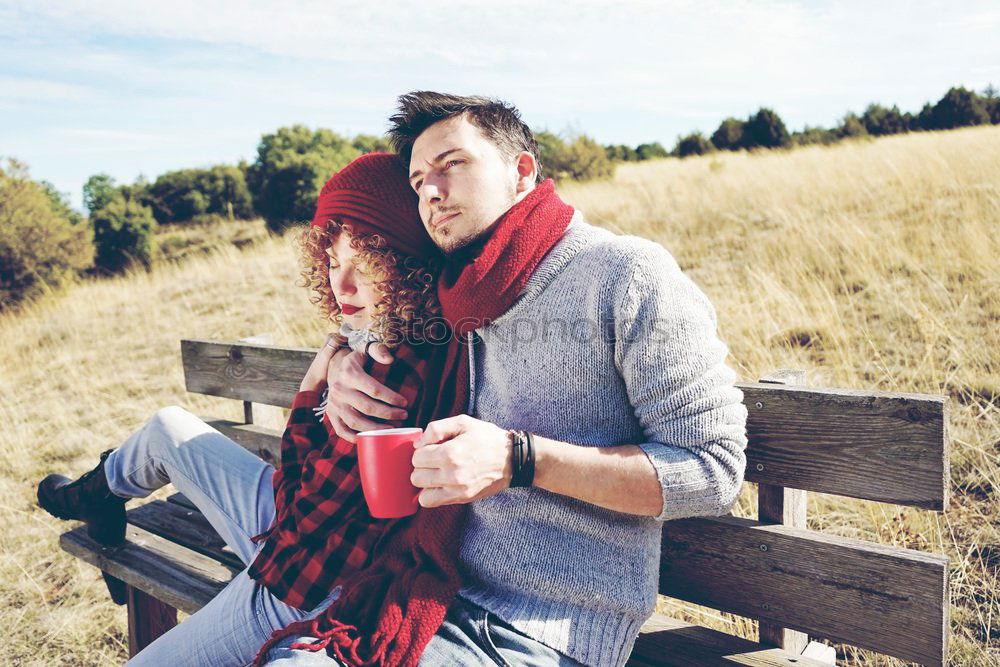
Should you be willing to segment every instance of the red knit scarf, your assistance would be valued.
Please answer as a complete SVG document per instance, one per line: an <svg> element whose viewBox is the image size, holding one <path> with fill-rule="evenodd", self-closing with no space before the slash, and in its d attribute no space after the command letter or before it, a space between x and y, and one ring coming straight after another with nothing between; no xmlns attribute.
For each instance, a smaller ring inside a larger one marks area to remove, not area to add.
<svg viewBox="0 0 1000 667"><path fill-rule="evenodd" d="M255 665L260 665L269 650L283 638L294 636L316 637L318 641L291 645L295 649L323 650L348 667L373 665L416 667L428 642L435 635L462 583L457 565L467 506L460 504L421 510L411 517L389 522L368 566L342 583L342 593L329 608L313 619L297 622L274 632L255 657ZM490 230L488 238L454 257L439 279L438 291L444 317L455 332L446 347L437 350L424 378L425 397L435 396L434 409L424 410L418 425L466 411L469 397L469 357L462 343L465 334L496 319L512 306L539 263L565 232L574 210L559 199L551 180L546 180L510 209Z"/></svg>

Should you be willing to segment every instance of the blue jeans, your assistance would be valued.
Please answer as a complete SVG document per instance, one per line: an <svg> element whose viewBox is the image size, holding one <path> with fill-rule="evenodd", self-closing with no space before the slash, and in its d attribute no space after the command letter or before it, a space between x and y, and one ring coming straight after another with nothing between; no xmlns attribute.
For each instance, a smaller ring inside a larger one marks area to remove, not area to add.
<svg viewBox="0 0 1000 667"><path fill-rule="evenodd" d="M249 539L269 527L275 516L272 476L275 469L182 408L174 406L159 410L106 459L105 470L111 492L124 497L143 497L170 482L197 506L233 552L248 566L260 548ZM339 596L339 586L316 610L307 613L283 603L249 577L245 568L207 605L149 645L129 661L128 665L182 666L248 665L273 630L320 613Z"/></svg>
<svg viewBox="0 0 1000 667"><path fill-rule="evenodd" d="M578 667L580 663L539 642L524 635L488 611L459 596L449 607L444 622L427 646L420 660L420 667L439 667L489 665L498 665L504 667L540 667L545 666ZM338 661L322 652L316 653L305 650L292 650L290 644L312 639L307 637L295 637L284 640L269 651L267 665L273 667L339 667Z"/></svg>

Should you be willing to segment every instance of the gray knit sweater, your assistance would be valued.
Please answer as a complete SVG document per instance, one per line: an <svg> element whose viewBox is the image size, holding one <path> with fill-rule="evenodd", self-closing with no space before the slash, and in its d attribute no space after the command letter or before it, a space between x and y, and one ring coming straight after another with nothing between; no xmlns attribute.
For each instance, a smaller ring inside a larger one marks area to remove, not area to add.
<svg viewBox="0 0 1000 667"><path fill-rule="evenodd" d="M617 235L585 223L578 211L565 235L540 264L514 306L503 317L471 334L472 376L471 415L507 428L519 429L582 446L640 445L656 468L663 492L663 512L656 518L620 513L536 488L509 489L473 504L460 555L465 584L460 594L539 641L587 665L624 665L642 624L653 611L658 581L662 520L727 513L737 497L743 479L746 413L733 371L724 364L728 348L717 338L715 310L662 246L641 238Z"/></svg>

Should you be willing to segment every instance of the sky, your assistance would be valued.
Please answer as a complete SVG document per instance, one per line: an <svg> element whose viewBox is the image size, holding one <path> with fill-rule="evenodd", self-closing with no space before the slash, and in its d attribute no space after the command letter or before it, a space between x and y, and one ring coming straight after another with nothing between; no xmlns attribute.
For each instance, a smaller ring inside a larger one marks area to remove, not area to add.
<svg viewBox="0 0 1000 667"><path fill-rule="evenodd" d="M82 184L93 174L107 173L123 184L176 169L254 160L261 136L293 123L330 128L343 135L383 134L398 95L416 89L491 95L514 103L532 128L585 133L605 144L659 141L670 149L678 136L698 129L709 135L726 116L744 117L764 105L777 111L790 129L834 125L848 111L861 112L871 101L915 111L957 84L981 91L990 82L1000 87L1000 4L992 0L949 1L631 0L522 1L464 0L384 1L136 0L0 0L0 158L12 157L27 163L33 178L51 182L80 208Z"/></svg>

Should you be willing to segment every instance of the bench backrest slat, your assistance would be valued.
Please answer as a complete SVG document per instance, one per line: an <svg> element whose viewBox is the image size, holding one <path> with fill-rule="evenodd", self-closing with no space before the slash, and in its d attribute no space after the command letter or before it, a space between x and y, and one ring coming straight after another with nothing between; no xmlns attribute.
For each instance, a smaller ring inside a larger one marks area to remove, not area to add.
<svg viewBox="0 0 1000 667"><path fill-rule="evenodd" d="M748 435L750 439L746 479L755 482L943 511L946 507L948 495L947 401L945 397L913 394L791 387L769 384L741 384L748 413Z"/></svg>
<svg viewBox="0 0 1000 667"><path fill-rule="evenodd" d="M187 391L289 408L299 385L317 351L313 349L239 343L235 342L184 339L180 342Z"/></svg>
<svg viewBox="0 0 1000 667"><path fill-rule="evenodd" d="M946 402L939 396L793 387L770 384L740 384L749 411L747 481L940 510L946 506L948 460L945 434ZM207 340L181 340L181 347L187 391L285 407L289 407L301 380L315 354L316 350Z"/></svg>
<svg viewBox="0 0 1000 667"><path fill-rule="evenodd" d="M943 665L947 651L948 559L943 556L876 544L796 528L731 517L671 521L664 524L660 592L665 595L787 627L924 664Z"/></svg>

